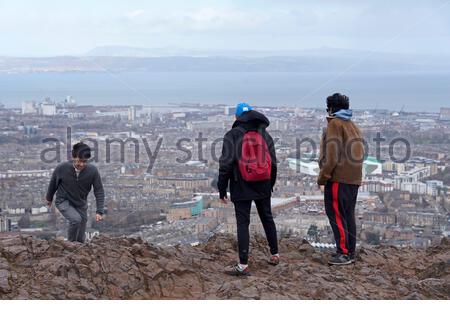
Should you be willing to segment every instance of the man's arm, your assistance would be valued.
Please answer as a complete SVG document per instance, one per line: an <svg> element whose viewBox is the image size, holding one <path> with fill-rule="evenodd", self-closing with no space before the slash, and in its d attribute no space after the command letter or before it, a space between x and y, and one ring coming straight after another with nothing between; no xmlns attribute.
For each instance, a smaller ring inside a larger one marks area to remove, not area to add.
<svg viewBox="0 0 450 320"><path fill-rule="evenodd" d="M53 201L53 197L58 187L58 176L57 171L58 167L56 167L53 172L48 187L45 199L46 200L48 205L50 206L52 201Z"/></svg>
<svg viewBox="0 0 450 320"><path fill-rule="evenodd" d="M267 132L267 139L268 147L271 159L271 186L273 190L273 188L276 182L277 174L277 161L275 147L274 142L271 136Z"/></svg>
<svg viewBox="0 0 450 320"><path fill-rule="evenodd" d="M217 186L218 186L219 193L220 199L226 198L228 185L231 178L233 174L234 152L234 145L233 136L230 130L225 136L223 141L222 152L221 156L219 159L219 173Z"/></svg>
<svg viewBox="0 0 450 320"><path fill-rule="evenodd" d="M322 159L320 172L317 181L318 185L325 185L327 181L331 178L333 170L334 170L340 159L340 154L343 147L342 134L339 126L335 120L331 120L328 125L323 147L322 149L325 154L323 159Z"/></svg>
<svg viewBox="0 0 450 320"><path fill-rule="evenodd" d="M98 170L96 170L93 183L94 193L96 200L96 212L101 215L105 214L104 213L105 194L100 174Z"/></svg>

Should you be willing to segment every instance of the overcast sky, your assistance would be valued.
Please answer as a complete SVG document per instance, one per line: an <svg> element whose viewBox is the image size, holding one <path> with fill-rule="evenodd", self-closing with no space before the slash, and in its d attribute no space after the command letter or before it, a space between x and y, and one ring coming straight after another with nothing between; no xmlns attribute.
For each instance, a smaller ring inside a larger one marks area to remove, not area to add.
<svg viewBox="0 0 450 320"><path fill-rule="evenodd" d="M225 1L179 0L152 1L130 0L79 0L75 1L51 0L28 1L20 0L0 0L0 55L17 56L43 56L47 55L82 54L98 46L113 45L153 48L170 47L191 49L284 50L298 50L325 47L407 53L441 53L450 54L450 0L391 0L351 1L347 0L325 1L278 0L268 1L244 0Z"/></svg>

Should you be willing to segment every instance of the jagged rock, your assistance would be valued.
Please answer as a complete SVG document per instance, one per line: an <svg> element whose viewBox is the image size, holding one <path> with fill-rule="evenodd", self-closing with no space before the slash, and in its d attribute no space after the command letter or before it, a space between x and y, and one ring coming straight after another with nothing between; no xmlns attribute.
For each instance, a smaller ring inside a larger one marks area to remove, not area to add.
<svg viewBox="0 0 450 320"><path fill-rule="evenodd" d="M258 291L255 287L247 287L239 292L239 293L242 298L249 299L259 299L260 297L260 295Z"/></svg>
<svg viewBox="0 0 450 320"><path fill-rule="evenodd" d="M414 292L410 294L404 299L409 300L418 300L422 299L422 294L421 296L418 292Z"/></svg>
<svg viewBox="0 0 450 320"><path fill-rule="evenodd" d="M423 279L428 278L440 278L450 274L450 259L446 261L439 261L435 263L433 263L429 266L421 271L419 275L419 278Z"/></svg>
<svg viewBox="0 0 450 320"><path fill-rule="evenodd" d="M5 299L450 299L449 248L448 240L443 240L441 245L424 250L391 247L361 248L356 264L343 267L331 267L327 265L328 254L316 251L309 243L298 238L284 238L280 240L281 263L275 267L267 264L268 250L266 240L260 236L252 236L250 263L252 276L241 278L230 277L223 273L224 267L237 260L237 248L236 237L231 235L216 235L207 242L196 247L184 246L161 248L150 245L137 238L113 238L101 236L84 245L70 243L61 239L41 240L27 236L17 236L7 239L0 239L0 298Z"/></svg>
<svg viewBox="0 0 450 320"><path fill-rule="evenodd" d="M317 263L325 265L328 263L326 259L320 254L316 253L315 253L311 255L311 260Z"/></svg>
<svg viewBox="0 0 450 320"><path fill-rule="evenodd" d="M23 245L12 245L14 246L6 247L2 252L5 257L9 260L13 260L18 256L23 253L26 253L27 251L27 247ZM18 260L20 261L24 260L22 258Z"/></svg>
<svg viewBox="0 0 450 320"><path fill-rule="evenodd" d="M0 269L0 293L6 294L11 292L11 288L12 290L10 283L9 284L10 273L9 271L4 269Z"/></svg>

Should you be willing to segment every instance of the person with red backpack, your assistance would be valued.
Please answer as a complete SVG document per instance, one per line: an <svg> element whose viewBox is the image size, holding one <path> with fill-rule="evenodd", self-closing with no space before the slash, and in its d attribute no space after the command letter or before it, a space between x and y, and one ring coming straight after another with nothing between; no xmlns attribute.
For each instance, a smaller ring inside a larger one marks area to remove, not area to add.
<svg viewBox="0 0 450 320"><path fill-rule="evenodd" d="M271 255L268 262L273 265L277 265L279 261L277 233L271 209L271 195L276 180L277 170L277 163L273 139L266 130L270 123L266 116L255 110L249 104L241 103L237 105L235 114L236 118L231 130L226 133L223 141L222 154L219 160L219 167L218 188L221 201L227 204L227 189L229 185L230 197L234 205L237 223L237 232L239 256L239 263L226 270L227 274L240 276L250 274L248 265L250 212L252 203L254 201L267 238Z"/></svg>

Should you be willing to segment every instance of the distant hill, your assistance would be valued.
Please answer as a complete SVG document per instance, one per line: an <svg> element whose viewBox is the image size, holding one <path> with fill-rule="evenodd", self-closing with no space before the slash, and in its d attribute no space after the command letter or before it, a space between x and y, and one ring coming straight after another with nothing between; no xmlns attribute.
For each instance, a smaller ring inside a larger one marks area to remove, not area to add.
<svg viewBox="0 0 450 320"><path fill-rule="evenodd" d="M376 72L380 73L407 72L450 72L450 58L443 56L428 56L396 54L328 48L300 51L255 51L223 50L219 51L203 50L189 50L172 48L152 49L115 46L95 48L83 56L40 57L28 58L0 57L0 73L53 72L102 72L106 71L117 72L127 71L164 72L176 71L181 72L323 72Z"/></svg>
<svg viewBox="0 0 450 320"><path fill-rule="evenodd" d="M89 56L102 56L125 57L157 57L180 56L203 57L230 57L234 58L239 57L255 58L279 56L292 57L313 54L320 52L335 51L333 52L343 51L350 52L350 50L335 49L325 47L320 49L310 50L252 50L230 49L217 50L205 49L188 49L172 47L156 48L130 47L128 46L100 46L89 51L84 55Z"/></svg>

